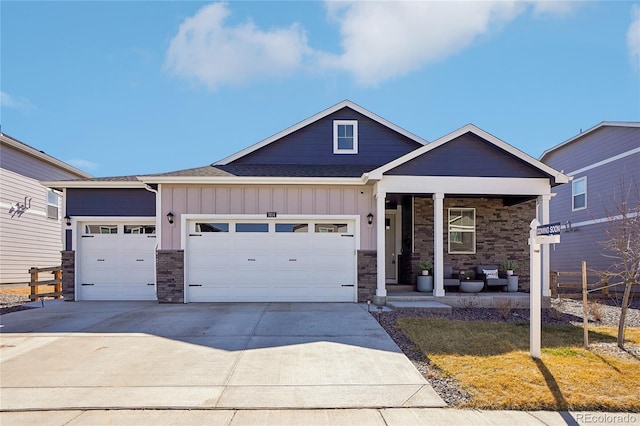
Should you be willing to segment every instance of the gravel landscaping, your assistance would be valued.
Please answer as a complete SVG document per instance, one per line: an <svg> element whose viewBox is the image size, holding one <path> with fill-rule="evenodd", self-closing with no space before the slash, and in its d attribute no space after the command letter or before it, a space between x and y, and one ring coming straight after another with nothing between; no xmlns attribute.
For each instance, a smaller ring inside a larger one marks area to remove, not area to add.
<svg viewBox="0 0 640 426"><path fill-rule="evenodd" d="M471 395L463 389L454 379L443 374L412 342L395 324L398 319L404 317L432 317L466 321L521 322L529 322L529 309L505 310L482 308L454 308L451 313L446 314L426 312L418 309L404 309L387 312L372 314L421 373L428 380L435 390L448 405L453 406L461 405L471 400ZM543 324L567 324L582 325L582 317L583 309L581 301L566 299L552 299L550 309L543 309L542 320ZM590 324L596 325L617 327L620 313L620 309L613 300L590 305ZM593 345L592 350L602 353L614 354L620 356L634 356L640 360L640 348L634 347L629 350L633 355L621 350L613 343ZM627 315L626 325L630 327L640 327L640 299L636 298L631 302Z"/></svg>

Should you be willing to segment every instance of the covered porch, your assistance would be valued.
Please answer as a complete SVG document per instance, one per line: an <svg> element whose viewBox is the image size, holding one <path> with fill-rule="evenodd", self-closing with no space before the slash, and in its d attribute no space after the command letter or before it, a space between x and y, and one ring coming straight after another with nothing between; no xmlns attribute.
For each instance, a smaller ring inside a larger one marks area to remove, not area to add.
<svg viewBox="0 0 640 426"><path fill-rule="evenodd" d="M503 272L502 264L508 260L518 262L519 292L528 291L531 262L528 240L531 220L536 219L543 224L549 222L549 203L552 196L551 187L568 181L568 177L550 168L491 135L473 126L469 125L369 173L366 180L374 184L376 256L376 286L374 303L385 304L395 285L415 285L420 271L419 263L426 261L432 263L433 289L431 297L439 299L453 296L459 301L468 297L458 292L445 277L452 270L457 274L482 273L485 265ZM542 279L542 296L549 296L549 246L542 246L539 275ZM474 280L484 279L484 285L474 300L484 300L486 294L509 295L500 286L490 287L488 276L476 276ZM519 301L525 296L513 296Z"/></svg>

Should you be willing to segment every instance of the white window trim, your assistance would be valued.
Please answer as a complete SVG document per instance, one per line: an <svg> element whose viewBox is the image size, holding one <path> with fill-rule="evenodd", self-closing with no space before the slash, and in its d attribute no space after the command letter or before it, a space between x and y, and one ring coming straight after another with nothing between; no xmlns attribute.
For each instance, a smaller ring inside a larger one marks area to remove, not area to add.
<svg viewBox="0 0 640 426"><path fill-rule="evenodd" d="M60 203L61 197L59 193L50 189L47 189L47 194L46 205L47 205L45 213L48 219L59 221L60 219ZM49 206L57 208L56 209L56 217L54 218L49 216ZM50 194L53 194L56 198L56 203L54 204L50 202L49 197Z"/></svg>
<svg viewBox="0 0 640 426"><path fill-rule="evenodd" d="M452 207L447 209L447 221L448 225L447 228L448 250L448 254L457 255L476 254L476 244L477 242L476 237L477 233L476 228L476 208L456 207ZM451 214L451 210L468 210L473 212L473 218L474 222L473 226L473 230L463 231L452 231L450 221ZM473 251L451 251L451 232L458 232L471 233L473 237Z"/></svg>
<svg viewBox="0 0 640 426"><path fill-rule="evenodd" d="M578 211L586 209L588 204L587 203L587 176L585 176L574 180L571 185L572 191L571 201L572 211ZM584 207L580 207L576 208L574 203L576 195L580 195L582 193L576 193L574 192L575 184L576 183L580 181L584 181Z"/></svg>
<svg viewBox="0 0 640 426"><path fill-rule="evenodd" d="M357 120L333 120L333 154L358 154L358 124ZM338 125L353 125L353 149L338 149Z"/></svg>

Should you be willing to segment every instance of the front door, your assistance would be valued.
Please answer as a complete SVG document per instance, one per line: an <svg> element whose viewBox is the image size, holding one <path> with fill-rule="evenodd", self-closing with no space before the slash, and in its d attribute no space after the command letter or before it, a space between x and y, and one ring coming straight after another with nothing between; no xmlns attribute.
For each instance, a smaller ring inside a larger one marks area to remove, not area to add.
<svg viewBox="0 0 640 426"><path fill-rule="evenodd" d="M386 274L385 278L387 283L397 283L397 260L396 237L396 214L391 214L387 213L385 216L385 268Z"/></svg>

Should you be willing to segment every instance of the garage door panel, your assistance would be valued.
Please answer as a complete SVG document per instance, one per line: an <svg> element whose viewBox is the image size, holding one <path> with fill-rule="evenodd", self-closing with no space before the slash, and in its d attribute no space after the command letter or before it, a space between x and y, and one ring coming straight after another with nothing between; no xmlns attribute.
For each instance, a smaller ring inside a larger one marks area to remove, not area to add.
<svg viewBox="0 0 640 426"><path fill-rule="evenodd" d="M125 225L121 223L117 225L108 225L117 228L117 232L109 234L91 234L79 239L77 253L78 265L77 272L78 300L156 300L155 287L155 253L156 239L154 235L144 234L124 234ZM81 225L80 229L87 233L88 227ZM146 228L153 228L153 223L147 223ZM101 225L94 225L92 229L96 229Z"/></svg>
<svg viewBox="0 0 640 426"><path fill-rule="evenodd" d="M338 234L313 232L314 226L307 227L310 232L290 232L291 225L276 226L280 223L291 222L270 221L269 232L221 233L199 237L190 237L187 242L186 253L187 284L197 284L188 288L187 301L355 301L355 238ZM231 220L228 229L237 229ZM274 232L277 228L286 232Z"/></svg>

